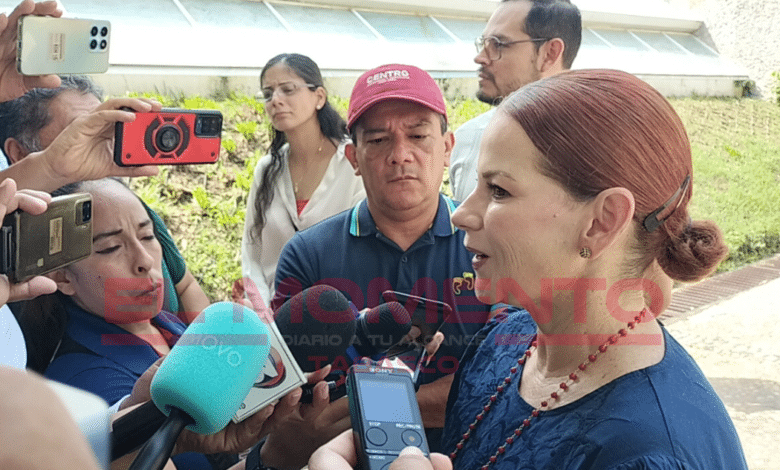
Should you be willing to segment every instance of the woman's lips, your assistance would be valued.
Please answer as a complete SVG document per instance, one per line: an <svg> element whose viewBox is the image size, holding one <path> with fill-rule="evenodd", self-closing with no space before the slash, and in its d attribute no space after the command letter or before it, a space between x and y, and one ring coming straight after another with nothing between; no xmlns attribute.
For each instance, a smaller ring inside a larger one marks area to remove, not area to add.
<svg viewBox="0 0 780 470"><path fill-rule="evenodd" d="M489 257L485 254L479 251L472 248L467 247L467 250L473 253L472 266L476 270L483 266L486 262Z"/></svg>
<svg viewBox="0 0 780 470"><path fill-rule="evenodd" d="M161 288L162 282L160 281L155 281L146 288L138 289L139 293L135 297L143 297L153 295L157 295Z"/></svg>

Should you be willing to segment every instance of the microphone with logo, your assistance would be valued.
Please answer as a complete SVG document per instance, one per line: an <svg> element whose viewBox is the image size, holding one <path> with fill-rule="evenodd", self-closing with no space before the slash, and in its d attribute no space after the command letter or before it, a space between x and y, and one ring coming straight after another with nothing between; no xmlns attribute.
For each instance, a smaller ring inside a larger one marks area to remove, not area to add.
<svg viewBox="0 0 780 470"><path fill-rule="evenodd" d="M313 372L331 363L334 370L326 378L331 391L330 399L335 400L345 394L346 369L361 356L375 356L383 353L402 340L411 328L411 318L404 307L396 301L382 304L361 315L357 311L341 292L330 286L318 285L304 290L284 303L275 313L275 322L296 362L304 372ZM300 402L312 401L312 384L305 384Z"/></svg>
<svg viewBox="0 0 780 470"><path fill-rule="evenodd" d="M185 428L200 434L213 434L223 429L244 400L266 362L269 353L268 328L261 318L253 311L243 306L229 302L221 302L207 307L191 324L177 342L159 368L152 381L150 391L153 403L167 416L160 429L144 444L129 470L161 470L172 453L176 439Z"/></svg>

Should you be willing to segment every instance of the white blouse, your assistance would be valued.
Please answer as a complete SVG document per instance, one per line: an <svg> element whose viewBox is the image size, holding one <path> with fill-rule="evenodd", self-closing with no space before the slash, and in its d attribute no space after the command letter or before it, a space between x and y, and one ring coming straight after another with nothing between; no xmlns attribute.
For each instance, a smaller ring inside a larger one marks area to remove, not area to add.
<svg viewBox="0 0 780 470"><path fill-rule="evenodd" d="M254 283L267 306L273 296L275 273L279 256L284 245L291 239L295 232L309 227L331 216L351 208L365 197L362 177L356 176L352 166L345 156L344 150L347 142L341 142L332 158L323 177L299 216L288 164L289 143L285 145L279 150L283 157L283 167L274 189L272 201L265 214L266 220L260 239L251 233L256 220L254 205L264 169L271 163L270 153L261 158L256 167L248 198L242 247L242 272L246 290L250 281Z"/></svg>

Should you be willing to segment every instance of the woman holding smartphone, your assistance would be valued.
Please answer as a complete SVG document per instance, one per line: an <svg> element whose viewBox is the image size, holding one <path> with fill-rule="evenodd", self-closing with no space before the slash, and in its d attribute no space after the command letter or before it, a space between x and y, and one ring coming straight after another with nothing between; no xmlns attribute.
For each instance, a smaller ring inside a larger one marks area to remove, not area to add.
<svg viewBox="0 0 780 470"><path fill-rule="evenodd" d="M243 288L251 294L255 288L267 306L273 296L276 265L281 249L294 233L353 206L365 196L361 177L357 176L343 152L348 138L345 122L329 102L320 71L316 63L308 57L300 54L284 53L270 59L261 72L260 79L266 113L273 127L273 136L269 151L257 164L248 199L242 248Z"/></svg>

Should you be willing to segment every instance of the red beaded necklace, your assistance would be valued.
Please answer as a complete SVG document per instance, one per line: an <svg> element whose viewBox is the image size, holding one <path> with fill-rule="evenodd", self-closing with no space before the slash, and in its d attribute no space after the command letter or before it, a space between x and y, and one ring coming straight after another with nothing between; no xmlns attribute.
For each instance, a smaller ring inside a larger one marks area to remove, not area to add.
<svg viewBox="0 0 780 470"><path fill-rule="evenodd" d="M483 407L462 437L449 457L453 461L469 439L472 433L490 410L498 398L512 381L512 377L518 370L518 366L513 366L508 376L497 386L494 394L490 396L488 402ZM559 400L561 393L568 391L571 385L578 381L578 372L584 372L590 363L594 363L599 355L606 352L609 346L616 344L621 337L625 337L629 332L625 329L620 329L617 334L611 336L604 344L600 345L595 353L588 356L587 360L580 364L575 371L569 374L568 379L560 384L558 389L550 394L551 400ZM522 435L524 429L529 427L532 419L537 417L549 407L550 403L546 400L541 402L540 406L534 409L531 413L513 432L497 449L497 450L481 468L481 470L487 470L489 466L497 461L498 457L505 452L507 447ZM521 366L525 364L526 359L531 356L537 345L537 341L533 340L529 347L517 361L517 365ZM648 310L644 309L626 326L630 330L634 329L636 325L642 322Z"/></svg>

